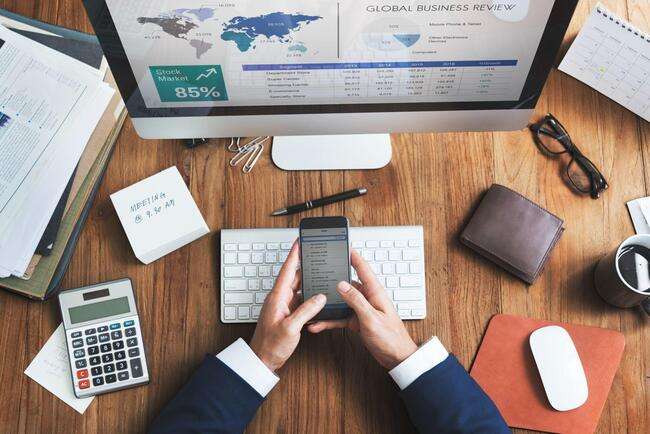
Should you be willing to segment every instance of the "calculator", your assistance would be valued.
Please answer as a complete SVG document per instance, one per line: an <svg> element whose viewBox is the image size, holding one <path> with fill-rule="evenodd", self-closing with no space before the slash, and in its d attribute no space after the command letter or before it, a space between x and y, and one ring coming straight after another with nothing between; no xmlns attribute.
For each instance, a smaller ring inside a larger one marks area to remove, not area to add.
<svg viewBox="0 0 650 434"><path fill-rule="evenodd" d="M78 398L82 398L142 385L150 382L139 319L136 308L134 293L130 279L122 279L114 281L61 292L58 297L64 326L70 363L74 393Z"/></svg>

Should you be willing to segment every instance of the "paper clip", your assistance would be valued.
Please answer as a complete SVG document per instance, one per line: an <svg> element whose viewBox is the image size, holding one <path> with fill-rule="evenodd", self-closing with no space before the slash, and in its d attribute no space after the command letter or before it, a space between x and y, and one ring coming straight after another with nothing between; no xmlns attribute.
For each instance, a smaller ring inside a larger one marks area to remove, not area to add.
<svg viewBox="0 0 650 434"><path fill-rule="evenodd" d="M243 173L247 174L251 172L259 160L264 150L264 143L271 138L269 136L261 136L255 138L242 146L240 138L231 138L231 142L227 149L237 154L229 161L230 166L234 167L245 160L247 160L243 167Z"/></svg>

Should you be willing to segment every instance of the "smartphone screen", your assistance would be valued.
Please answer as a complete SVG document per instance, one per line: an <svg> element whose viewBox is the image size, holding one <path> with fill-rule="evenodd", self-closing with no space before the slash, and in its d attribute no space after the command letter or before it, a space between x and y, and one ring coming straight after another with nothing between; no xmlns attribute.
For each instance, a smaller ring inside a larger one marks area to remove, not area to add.
<svg viewBox="0 0 650 434"><path fill-rule="evenodd" d="M347 219L342 217L305 218L301 223L300 231L302 282L303 296L305 300L319 293L327 295L327 305L316 319L329 319L344 318L350 315L350 310L336 290L337 284L342 281L350 282L350 270L349 231Z"/></svg>

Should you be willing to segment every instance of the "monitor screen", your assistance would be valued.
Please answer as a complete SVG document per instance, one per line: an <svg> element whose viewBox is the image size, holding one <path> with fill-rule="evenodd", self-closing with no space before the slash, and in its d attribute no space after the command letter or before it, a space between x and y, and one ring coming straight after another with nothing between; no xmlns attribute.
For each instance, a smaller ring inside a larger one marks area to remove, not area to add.
<svg viewBox="0 0 650 434"><path fill-rule="evenodd" d="M228 114L229 109L239 109L236 114L258 114L257 108L276 108L279 114L294 107L320 107L319 111L327 111L326 107L393 108L409 104L412 109L459 108L458 104L500 103L499 108L515 107L518 103L538 96L539 87L530 87L535 61L555 6L555 0L426 0L402 2L381 0L298 1L288 0L265 2L246 0L207 1L203 0L104 0L110 19L110 30L96 29L100 38L111 32L116 33L120 54L109 56L117 66L119 75L127 64L132 82L118 79L123 89L127 83L137 95L140 110L172 109L176 115L183 114Z"/></svg>

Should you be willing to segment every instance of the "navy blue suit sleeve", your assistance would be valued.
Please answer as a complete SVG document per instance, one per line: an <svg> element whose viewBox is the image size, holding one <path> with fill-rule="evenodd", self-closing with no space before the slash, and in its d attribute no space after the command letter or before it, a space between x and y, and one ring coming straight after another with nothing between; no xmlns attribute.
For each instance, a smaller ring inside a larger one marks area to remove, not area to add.
<svg viewBox="0 0 650 434"><path fill-rule="evenodd" d="M201 366L194 374L190 380L164 409L152 425L149 432L153 434L176 433L242 433L255 414L264 399L247 383L226 365L213 355L208 355Z"/></svg>
<svg viewBox="0 0 650 434"><path fill-rule="evenodd" d="M469 375L452 354L447 359L422 375L406 388L401 394L410 415L412 421L420 433L454 434L467 433L479 433L492 434L511 433L495 405L479 386Z"/></svg>

